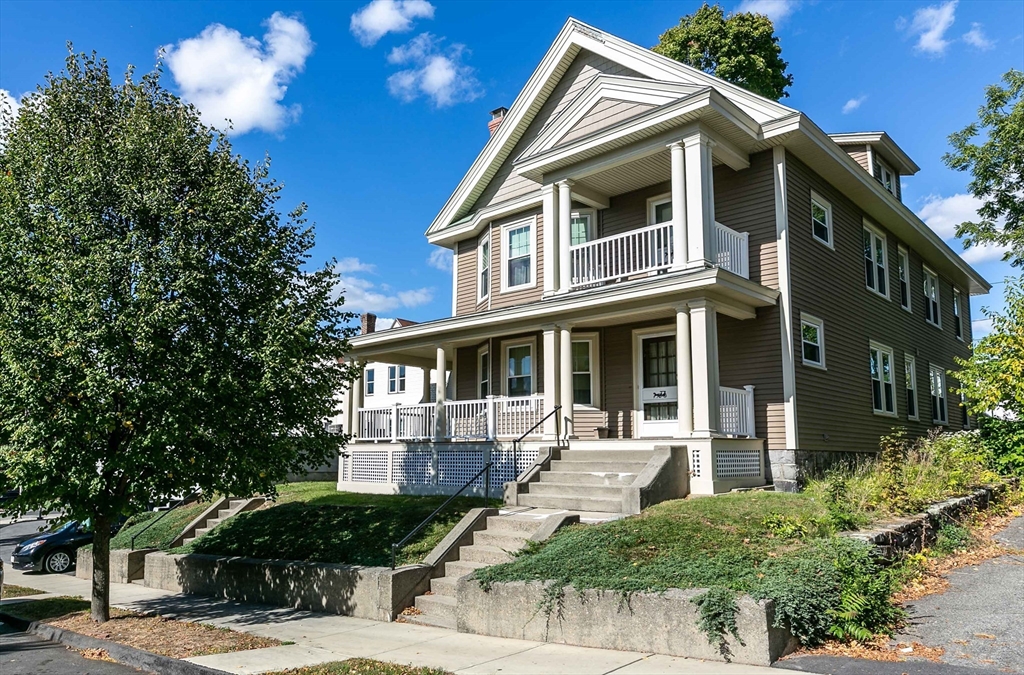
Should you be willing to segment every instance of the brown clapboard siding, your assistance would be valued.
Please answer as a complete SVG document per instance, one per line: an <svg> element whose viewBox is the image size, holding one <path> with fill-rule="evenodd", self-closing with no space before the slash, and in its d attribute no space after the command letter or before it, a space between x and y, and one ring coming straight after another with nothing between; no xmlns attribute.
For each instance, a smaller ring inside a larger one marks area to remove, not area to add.
<svg viewBox="0 0 1024 675"><path fill-rule="evenodd" d="M779 307L759 308L756 319L740 320L720 314L718 318L719 377L721 386L740 389L747 385L754 385L755 413L755 436L768 439L768 449L786 449L781 353L782 355Z"/></svg>
<svg viewBox="0 0 1024 675"><path fill-rule="evenodd" d="M456 348L456 386L455 390L456 400L472 400L478 398L477 374L478 365L477 358L479 347L484 343L480 345Z"/></svg>
<svg viewBox="0 0 1024 675"><path fill-rule="evenodd" d="M491 295L489 308L494 309L509 307L534 302L542 298L544 281L543 252L544 248L543 237L543 218L541 210L538 208L494 221L491 226ZM525 289L501 292L501 274L505 251L501 237L502 226L506 224L535 218L535 267L536 277L534 285Z"/></svg>
<svg viewBox="0 0 1024 675"><path fill-rule="evenodd" d="M586 50L581 50L570 65L501 167L473 205L473 210L519 197L539 189L539 184L514 172L513 162L537 137L541 130L597 76L601 74L622 75L634 77L645 77L639 73Z"/></svg>
<svg viewBox="0 0 1024 675"><path fill-rule="evenodd" d="M479 311L477 300L478 291L477 286L477 236L458 242L455 264L458 270L457 281L458 285L456 297L456 315L463 315ZM486 300L482 306L486 309Z"/></svg>
<svg viewBox="0 0 1024 675"><path fill-rule="evenodd" d="M737 172L726 166L715 167L713 177L716 221L738 232L747 232L749 239L749 263L750 279L772 288L778 288L778 268L776 254L776 236L774 180L772 150L750 155L750 167Z"/></svg>
<svg viewBox="0 0 1024 675"><path fill-rule="evenodd" d="M787 155L788 206L796 362L796 403L800 449L809 450L840 450L869 451L877 449L879 437L895 426L906 426L912 436L921 436L932 426L928 382L929 364L955 370L954 356L968 357L970 336L969 299L963 290L965 341L954 338L951 281L940 276L941 330L925 322L922 258L910 248L910 287L912 314L901 307L898 294L897 259L898 240L887 232L889 301L880 297L865 287L862 240L863 213L853 203L791 155ZM873 414L868 349L871 340L892 348L894 354L896 418ZM826 371L802 365L799 337L801 311L824 320ZM835 251L812 239L809 206L811 188L832 203ZM905 390L904 353L916 355L917 397L920 421L908 421ZM959 429L963 416L954 395L947 393L949 428ZM954 385L952 377L947 376L947 388Z"/></svg>
<svg viewBox="0 0 1024 675"><path fill-rule="evenodd" d="M638 327L632 323L606 327L601 331L600 346L602 354L601 365L602 406L607 413L607 423L610 438L632 438L634 430L633 410L634 404L632 329Z"/></svg>
<svg viewBox="0 0 1024 675"><path fill-rule="evenodd" d="M599 237L609 237L648 226L647 199L669 192L670 188L670 182L663 182L610 198L609 208L600 211Z"/></svg>
<svg viewBox="0 0 1024 675"><path fill-rule="evenodd" d="M563 144L623 121L652 109L655 105L612 99L604 99L599 101L557 142L556 146Z"/></svg>

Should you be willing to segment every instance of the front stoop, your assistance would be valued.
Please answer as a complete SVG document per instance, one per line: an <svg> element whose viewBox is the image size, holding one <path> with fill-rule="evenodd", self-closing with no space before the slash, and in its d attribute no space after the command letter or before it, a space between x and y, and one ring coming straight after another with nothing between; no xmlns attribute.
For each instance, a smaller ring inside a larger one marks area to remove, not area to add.
<svg viewBox="0 0 1024 675"><path fill-rule="evenodd" d="M528 483L525 487L525 493L518 496L519 505L541 508L560 509L576 512L619 513L623 511L623 491L631 487L654 455L653 450L622 450L562 450L558 459L551 461L549 469L541 470L537 481Z"/></svg>

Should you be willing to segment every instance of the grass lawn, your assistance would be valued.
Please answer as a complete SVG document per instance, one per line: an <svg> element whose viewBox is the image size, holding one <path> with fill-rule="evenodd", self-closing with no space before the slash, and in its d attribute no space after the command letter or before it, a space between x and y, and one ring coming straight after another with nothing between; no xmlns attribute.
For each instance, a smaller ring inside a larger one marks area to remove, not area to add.
<svg viewBox="0 0 1024 675"><path fill-rule="evenodd" d="M135 549L152 548L167 549L186 526L209 506L209 502L202 501L182 506L169 512L159 512L147 511L132 516L117 534L111 540L109 549L131 549L132 537L141 532L135 542ZM144 529L154 520L165 513L164 517L147 529Z"/></svg>
<svg viewBox="0 0 1024 675"><path fill-rule="evenodd" d="M28 587L25 587L16 585L4 584L0 590L0 598L6 599L22 597L44 593L44 591Z"/></svg>
<svg viewBox="0 0 1024 675"><path fill-rule="evenodd" d="M334 482L305 482L281 485L276 503L268 507L240 514L188 545L174 550L178 553L193 553L377 566L390 564L390 545L403 537L446 500L445 496L377 495L338 492ZM477 498L458 498L399 553L399 565L419 562L471 508L485 506L484 500Z"/></svg>
<svg viewBox="0 0 1024 675"><path fill-rule="evenodd" d="M410 666L383 662L370 659L359 658L344 661L324 663L319 665L271 673L267 675L450 675L447 671L431 668Z"/></svg>

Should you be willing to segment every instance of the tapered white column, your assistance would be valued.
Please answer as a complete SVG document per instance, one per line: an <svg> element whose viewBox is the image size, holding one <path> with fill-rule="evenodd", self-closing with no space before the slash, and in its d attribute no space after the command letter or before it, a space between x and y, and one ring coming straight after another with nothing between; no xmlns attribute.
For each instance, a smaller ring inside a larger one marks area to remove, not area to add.
<svg viewBox="0 0 1024 675"><path fill-rule="evenodd" d="M572 182L567 180L558 183L558 232L559 284L558 292L563 293L569 291L571 274L570 252L571 240L571 214L572 208L571 190Z"/></svg>
<svg viewBox="0 0 1024 675"><path fill-rule="evenodd" d="M560 284L559 259L558 221L560 216L558 208L558 188L554 183L542 186L543 243L543 288L544 295L548 296L555 293L558 289Z"/></svg>
<svg viewBox="0 0 1024 675"><path fill-rule="evenodd" d="M560 403L562 407L560 417L563 422L563 434L570 436L575 436L573 425L573 389L572 366L572 345L571 328L567 326L561 326L559 331L560 353L559 357L560 385Z"/></svg>
<svg viewBox="0 0 1024 675"><path fill-rule="evenodd" d="M669 145L671 164L671 188L673 269L682 269L687 266L688 256L688 241L686 225L686 187L684 165L684 147L682 142L678 141Z"/></svg>
<svg viewBox="0 0 1024 675"><path fill-rule="evenodd" d="M684 139L685 171L685 217L687 232L688 264L693 267L702 267L712 264L715 260L715 222L713 190L712 141L704 134L699 132Z"/></svg>
<svg viewBox="0 0 1024 675"><path fill-rule="evenodd" d="M434 440L439 443L445 439L445 409L444 404L446 397L446 379L447 357L445 349L441 344L436 347L436 366L437 378L435 412L435 419Z"/></svg>
<svg viewBox="0 0 1024 675"><path fill-rule="evenodd" d="M694 428L693 403L693 385L691 355L691 332L689 308L685 305L676 308L676 353L678 406L678 437L687 438L691 436Z"/></svg>
<svg viewBox="0 0 1024 675"><path fill-rule="evenodd" d="M693 385L693 435L703 437L715 435L719 429L719 374L717 328L717 313L713 303L703 299L689 301L690 319L692 379Z"/></svg>
<svg viewBox="0 0 1024 675"><path fill-rule="evenodd" d="M546 414L553 410L561 401L559 362L560 347L558 330L553 326L546 326L543 330L543 364L544 410ZM546 419L543 431L545 440L556 440L558 426L560 417L556 415Z"/></svg>

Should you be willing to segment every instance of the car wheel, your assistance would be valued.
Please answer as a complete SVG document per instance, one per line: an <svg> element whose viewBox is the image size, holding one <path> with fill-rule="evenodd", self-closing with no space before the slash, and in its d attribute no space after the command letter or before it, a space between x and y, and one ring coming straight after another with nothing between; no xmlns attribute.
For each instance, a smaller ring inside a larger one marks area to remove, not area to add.
<svg viewBox="0 0 1024 675"><path fill-rule="evenodd" d="M68 571L72 565L72 560L70 554L65 550L59 549L48 553L44 561L44 569L47 573L60 574Z"/></svg>

